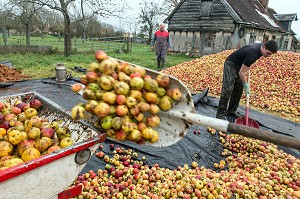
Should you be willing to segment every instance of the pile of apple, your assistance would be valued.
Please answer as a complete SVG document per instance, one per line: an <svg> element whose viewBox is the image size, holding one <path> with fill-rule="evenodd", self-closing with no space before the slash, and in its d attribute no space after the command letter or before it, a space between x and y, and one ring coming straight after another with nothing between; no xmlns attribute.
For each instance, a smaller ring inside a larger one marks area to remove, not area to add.
<svg viewBox="0 0 300 199"><path fill-rule="evenodd" d="M97 117L99 122L96 125L105 131L107 135L120 141L128 140L142 144L146 141L153 143L159 140L159 135L155 128L159 126L160 122L159 111L167 111L172 108L174 101L180 101L182 94L178 88L170 88L170 78L166 75L160 74L153 78L146 74L146 70L138 66L134 66L125 62L119 62L112 58L109 58L105 52L101 51L97 51L94 56L98 62L94 62L89 65L88 72L81 78L81 82L86 86L83 93L83 97L87 102L84 104L79 104L72 108L71 115L73 119L83 119L88 117L87 112ZM78 92L81 88L80 84L74 84L72 88L73 92Z"/></svg>
<svg viewBox="0 0 300 199"><path fill-rule="evenodd" d="M42 103L38 99L34 99L27 103L23 102L20 100L16 101L14 104L6 103L0 101L0 170L2 170L36 158L42 155L51 153L62 148L72 145L73 143L70 130L66 127L62 126L56 121L49 122L48 118L40 118L38 115L38 109L42 107Z"/></svg>
<svg viewBox="0 0 300 199"><path fill-rule="evenodd" d="M278 112L284 117L287 116L291 116L297 122L299 122L300 116L300 53L288 52L280 51L270 57L266 58L262 57L251 66L251 81L250 86L251 88L250 103L261 110L265 109ZM167 69L162 72L176 77L181 80L191 89L195 91L200 91L209 87L211 93L220 96L222 84L223 68L224 62L228 55L234 51L228 50L223 52L206 56L187 62L178 65Z"/></svg>
<svg viewBox="0 0 300 199"><path fill-rule="evenodd" d="M276 145L266 142L237 135L228 135L218 131L215 136L219 135L219 139L225 149L221 152L224 158L218 162L214 162L214 169L206 168L202 166L198 166L198 162L191 162L190 166L182 163L175 170L161 167L157 164L150 166L145 163L146 157L140 157L133 149L116 148L110 145L110 149L113 150L113 155L106 154L101 150L95 154L96 156L106 162L105 169L96 171L91 170L87 173L80 175L74 182L72 186L80 184L83 186L82 193L75 198L82 199L102 199L117 198L121 199L130 198L135 199L150 198L148 199L169 198L200 199L210 198L211 199L251 198L268 199L275 198L296 199L300 198L300 160L278 149ZM212 133L215 129L210 128L207 130Z"/></svg>

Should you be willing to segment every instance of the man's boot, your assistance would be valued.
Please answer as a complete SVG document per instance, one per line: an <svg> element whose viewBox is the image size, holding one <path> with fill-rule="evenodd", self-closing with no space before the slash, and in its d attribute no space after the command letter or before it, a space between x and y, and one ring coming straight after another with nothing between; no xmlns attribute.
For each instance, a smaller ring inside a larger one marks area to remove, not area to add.
<svg viewBox="0 0 300 199"><path fill-rule="evenodd" d="M157 69L160 69L161 61L159 60L157 60Z"/></svg>
<svg viewBox="0 0 300 199"><path fill-rule="evenodd" d="M162 69L163 69L165 64L165 60L162 60Z"/></svg>

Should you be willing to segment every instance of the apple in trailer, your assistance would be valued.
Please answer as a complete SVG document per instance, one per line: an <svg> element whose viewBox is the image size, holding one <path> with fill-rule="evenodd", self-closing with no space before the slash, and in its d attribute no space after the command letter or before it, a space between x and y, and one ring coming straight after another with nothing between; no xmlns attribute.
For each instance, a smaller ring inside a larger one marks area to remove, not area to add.
<svg viewBox="0 0 300 199"><path fill-rule="evenodd" d="M54 136L55 132L52 128L48 127L43 127L40 132L42 138L43 137L47 137L52 138Z"/></svg>
<svg viewBox="0 0 300 199"><path fill-rule="evenodd" d="M32 100L31 99L30 103L29 103L31 108L38 109L41 107L42 107L42 102L40 100L36 99Z"/></svg>
<svg viewBox="0 0 300 199"><path fill-rule="evenodd" d="M63 138L60 142L60 146L61 148L65 148L74 144L73 140L71 139L73 138L67 137Z"/></svg>
<svg viewBox="0 0 300 199"><path fill-rule="evenodd" d="M32 117L37 115L37 110L33 108L29 108L25 110L25 114L28 119Z"/></svg>

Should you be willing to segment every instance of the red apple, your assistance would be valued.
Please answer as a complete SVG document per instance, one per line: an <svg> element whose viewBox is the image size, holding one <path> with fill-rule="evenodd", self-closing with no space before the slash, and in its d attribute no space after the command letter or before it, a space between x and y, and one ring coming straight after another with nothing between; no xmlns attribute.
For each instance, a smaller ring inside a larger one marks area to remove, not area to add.
<svg viewBox="0 0 300 199"><path fill-rule="evenodd" d="M79 83L75 83L74 85L73 83L71 90L76 93L77 93L82 89L82 85Z"/></svg>
<svg viewBox="0 0 300 199"><path fill-rule="evenodd" d="M103 51L99 50L95 52L95 59L99 62L101 62L103 60L108 59L108 55Z"/></svg>
<svg viewBox="0 0 300 199"><path fill-rule="evenodd" d="M52 128L48 127L43 127L41 130L41 137L47 137L52 138L54 136L55 132Z"/></svg>
<svg viewBox="0 0 300 199"><path fill-rule="evenodd" d="M38 108L42 107L42 102L40 100L36 99L35 99L31 101L30 102L30 107L36 109L40 109Z"/></svg>
<svg viewBox="0 0 300 199"><path fill-rule="evenodd" d="M122 94L118 94L120 95L117 95L116 102L118 105L125 104L126 100L126 96Z"/></svg>
<svg viewBox="0 0 300 199"><path fill-rule="evenodd" d="M97 81L99 77L97 73L93 72L88 72L86 75L87 81L91 83L93 83Z"/></svg>

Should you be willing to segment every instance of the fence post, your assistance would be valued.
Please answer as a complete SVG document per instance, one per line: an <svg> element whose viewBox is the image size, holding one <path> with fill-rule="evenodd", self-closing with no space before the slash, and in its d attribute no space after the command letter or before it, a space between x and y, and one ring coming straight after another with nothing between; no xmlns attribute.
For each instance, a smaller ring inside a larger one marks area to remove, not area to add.
<svg viewBox="0 0 300 199"><path fill-rule="evenodd" d="M7 33L6 26L2 26L2 31L4 44L6 47L7 43Z"/></svg>

